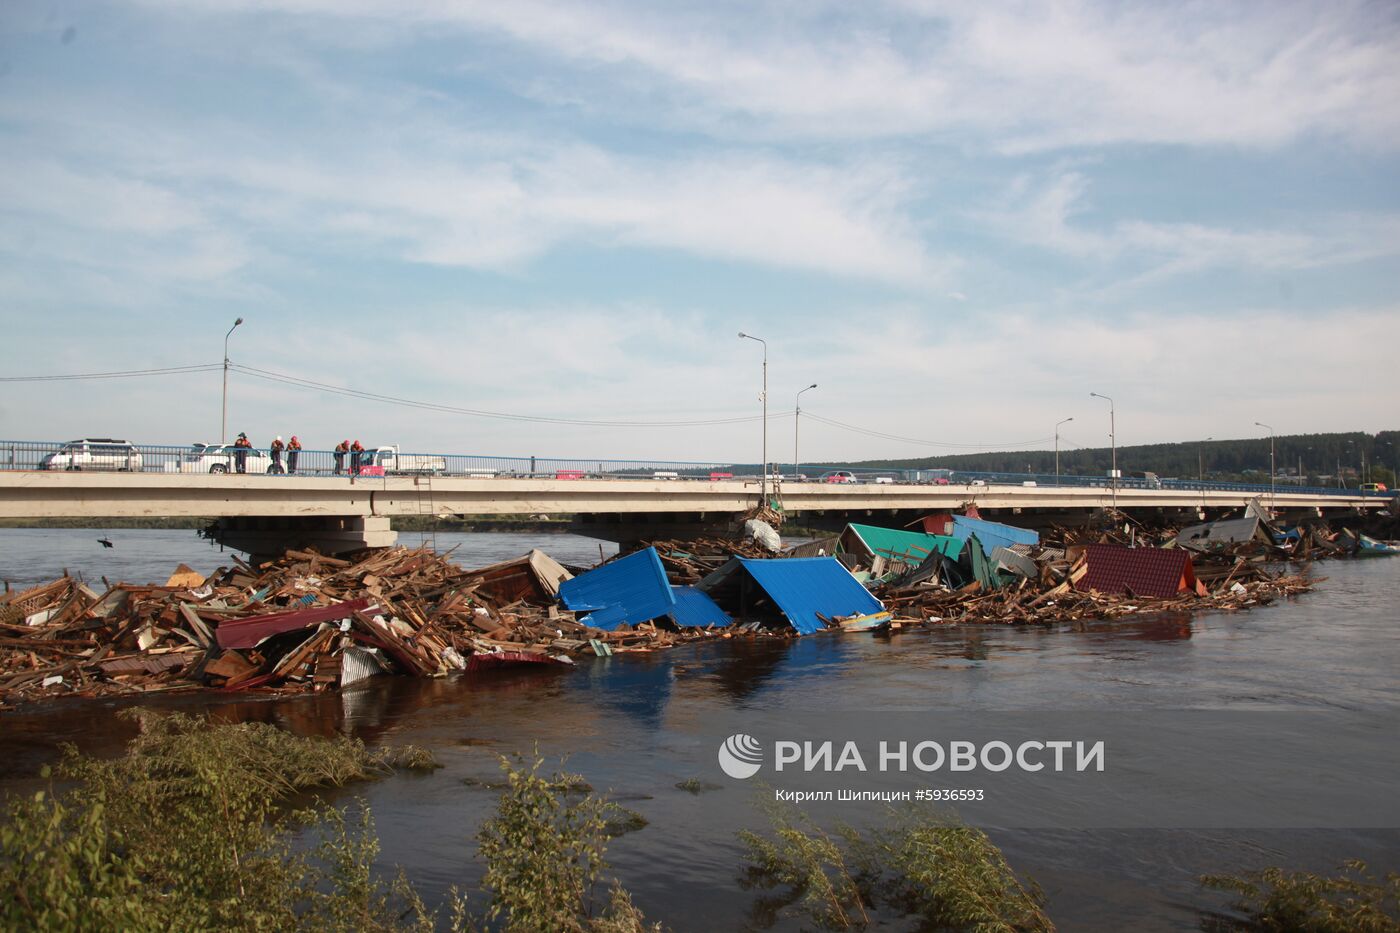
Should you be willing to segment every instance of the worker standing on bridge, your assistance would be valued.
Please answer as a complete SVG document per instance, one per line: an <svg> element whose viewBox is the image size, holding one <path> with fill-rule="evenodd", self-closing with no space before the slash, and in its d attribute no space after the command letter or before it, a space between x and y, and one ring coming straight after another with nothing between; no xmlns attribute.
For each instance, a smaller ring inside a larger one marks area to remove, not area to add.
<svg viewBox="0 0 1400 933"><path fill-rule="evenodd" d="M270 445L269 450L272 462L271 473L280 474L284 472L282 464L282 453L285 448L285 444L279 434Z"/></svg>
<svg viewBox="0 0 1400 933"><path fill-rule="evenodd" d="M334 447L334 458L335 462L334 473L337 475L341 474L344 468L345 457L349 449L349 444L348 439L342 441Z"/></svg>
<svg viewBox="0 0 1400 933"><path fill-rule="evenodd" d="M287 444L287 448L288 474L295 474L297 469L299 454L302 448L297 436L293 435Z"/></svg>
<svg viewBox="0 0 1400 933"><path fill-rule="evenodd" d="M350 447L351 457L351 471L352 475L359 475L362 462L362 455L365 449L357 438Z"/></svg>
<svg viewBox="0 0 1400 933"><path fill-rule="evenodd" d="M246 473L246 463L247 453L252 445L245 433L240 432L234 444L235 468L236 472L240 474Z"/></svg>

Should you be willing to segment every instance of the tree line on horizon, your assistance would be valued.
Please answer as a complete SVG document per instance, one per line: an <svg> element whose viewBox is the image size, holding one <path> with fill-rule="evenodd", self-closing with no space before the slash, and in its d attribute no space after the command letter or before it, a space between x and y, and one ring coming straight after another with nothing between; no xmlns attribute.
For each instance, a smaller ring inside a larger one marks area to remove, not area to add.
<svg viewBox="0 0 1400 933"><path fill-rule="evenodd" d="M1354 486L1359 482L1382 482L1394 488L1395 471L1400 465L1400 430L1386 430L1373 435L1362 432L1279 435L1272 440L1278 477L1302 477L1304 482L1337 484L1339 472L1342 484ZM1270 438L1264 437L1193 441L1128 446L1117 448L1118 467L1123 473L1152 472L1163 478L1232 480L1263 476L1267 482L1270 466ZM802 472L808 476L831 469L850 469L859 471L944 469L969 472L1054 474L1056 452L1052 451L1001 451L912 458L802 464ZM1060 473L1080 475L1106 475L1112 464L1112 449L1104 447L1059 450ZM734 471L758 472L757 465L735 464ZM1363 457L1367 474L1362 475ZM780 461L774 469L783 470Z"/></svg>

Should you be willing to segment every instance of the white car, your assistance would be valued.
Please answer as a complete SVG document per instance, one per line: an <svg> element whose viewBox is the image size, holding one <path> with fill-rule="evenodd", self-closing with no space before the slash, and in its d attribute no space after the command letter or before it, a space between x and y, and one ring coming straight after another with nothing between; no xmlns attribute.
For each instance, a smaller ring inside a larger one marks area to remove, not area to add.
<svg viewBox="0 0 1400 933"><path fill-rule="evenodd" d="M46 455L39 464L40 470L69 470L73 471L90 470L137 472L143 470L143 457L139 450L127 441L107 438L86 438L68 442L58 450Z"/></svg>
<svg viewBox="0 0 1400 933"><path fill-rule="evenodd" d="M819 479L819 482L835 484L855 484L859 482L857 478L852 472L844 470L830 471L823 473Z"/></svg>
<svg viewBox="0 0 1400 933"><path fill-rule="evenodd" d="M195 443L189 452L182 455L177 463L167 463L165 468L169 472L192 473L212 473L219 474L237 472L236 451L232 444L220 445ZM274 467L271 458L261 450L248 448L245 457L245 473L273 473Z"/></svg>

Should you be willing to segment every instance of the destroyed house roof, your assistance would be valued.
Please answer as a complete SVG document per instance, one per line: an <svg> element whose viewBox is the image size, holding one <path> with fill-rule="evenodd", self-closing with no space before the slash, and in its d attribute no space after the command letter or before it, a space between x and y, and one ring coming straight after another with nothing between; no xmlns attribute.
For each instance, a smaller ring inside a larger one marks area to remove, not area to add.
<svg viewBox="0 0 1400 933"><path fill-rule="evenodd" d="M1091 544L1086 549L1087 571L1075 587L1081 591L1096 590L1101 593L1115 595L1128 592L1140 597L1170 598L1185 589L1195 589L1196 582L1189 552L1178 548L1131 548L1106 544Z"/></svg>
<svg viewBox="0 0 1400 933"><path fill-rule="evenodd" d="M623 624L639 624L674 612L676 601L658 554L654 548L649 547L560 583L559 594L566 608L579 613L588 613L579 620L587 624L610 632Z"/></svg>
<svg viewBox="0 0 1400 933"><path fill-rule="evenodd" d="M691 586L672 587L676 605L671 615L679 627L686 628L726 627L734 621L720 608L708 594Z"/></svg>
<svg viewBox="0 0 1400 933"><path fill-rule="evenodd" d="M1000 523L954 514L952 536L964 541L974 532L985 553L989 555L995 547L1011 547L1017 544L1035 545L1039 543L1039 534L1034 531Z"/></svg>
<svg viewBox="0 0 1400 933"><path fill-rule="evenodd" d="M864 545L873 554L919 566L934 550L956 560L963 546L961 538L851 523L847 527Z"/></svg>
<svg viewBox="0 0 1400 933"><path fill-rule="evenodd" d="M1199 549L1208 549L1230 543L1240 543L1252 540L1258 532L1259 519L1253 515L1245 518L1212 522L1182 528L1174 541L1178 546Z"/></svg>
<svg viewBox="0 0 1400 933"><path fill-rule="evenodd" d="M818 614L829 618L882 612L884 607L837 559L829 557L809 558L765 559L735 558L700 583L700 588L709 590L737 572L746 572L773 601L800 634L811 634L826 627Z"/></svg>

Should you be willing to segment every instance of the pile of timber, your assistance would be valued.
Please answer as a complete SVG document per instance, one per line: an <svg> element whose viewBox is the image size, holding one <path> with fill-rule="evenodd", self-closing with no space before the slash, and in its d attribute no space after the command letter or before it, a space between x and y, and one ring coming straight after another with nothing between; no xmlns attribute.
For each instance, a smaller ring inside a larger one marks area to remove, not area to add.
<svg viewBox="0 0 1400 933"><path fill-rule="evenodd" d="M733 557L766 559L776 556L751 539L698 538L691 540L662 540L642 542L641 547L655 547L671 584L676 586L693 585L727 563Z"/></svg>
<svg viewBox="0 0 1400 933"><path fill-rule="evenodd" d="M1240 611L1310 590L1320 580L1293 573L1271 573L1258 563L1242 558L1227 567L1196 567L1197 590L1184 590L1170 597L1146 597L1130 592L1110 593L1078 590L1077 585L1088 571L1087 558L1081 551L1073 561L1052 559L1037 562L1040 576L997 588L986 588L978 581L953 589L927 581L907 586L889 585L876 591L897 622L903 625L971 623L1006 624L1058 623L1090 619L1115 619L1134 614L1176 611Z"/></svg>
<svg viewBox="0 0 1400 933"><path fill-rule="evenodd" d="M297 550L255 568L240 560L206 578L182 565L163 586L117 583L100 593L72 576L0 596L0 705L64 695L103 696L207 687L233 689L268 688L316 690L342 686L377 672L433 676L508 664L569 665L571 655L650 650L709 636L699 632L675 632L647 624L607 632L585 626L560 607L528 557L476 570L464 569L427 549L391 548L348 560Z"/></svg>

